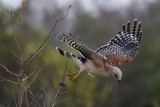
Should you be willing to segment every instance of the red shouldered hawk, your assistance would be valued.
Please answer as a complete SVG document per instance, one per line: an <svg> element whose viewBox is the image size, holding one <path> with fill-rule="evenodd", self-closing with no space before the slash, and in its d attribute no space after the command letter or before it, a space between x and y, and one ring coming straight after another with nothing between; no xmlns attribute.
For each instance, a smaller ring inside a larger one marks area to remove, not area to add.
<svg viewBox="0 0 160 107"><path fill-rule="evenodd" d="M78 56L68 52L62 50L57 47L58 48L56 48L61 55L66 56L73 59L80 68L80 70L76 72L70 72L68 76L69 76L71 80L75 80L80 73L80 72L84 71L84 70L88 72L88 74L90 74L94 76L109 77L114 77L119 81L120 81L122 77L122 73L120 69L117 66L121 64L121 63L125 63L130 61L135 57L138 52L138 49L141 42L142 36L141 23L140 21L137 26L137 23L137 19L135 19L131 31L130 22L127 23L127 25L123 25L122 27L122 31L118 31L118 34L108 42L108 44L101 47L94 51L85 46L82 41L77 39L77 41L69 32L69 36L65 36L67 35L63 34L64 33L58 34L58 38L64 43L68 45L74 49L78 51L79 51L82 56Z"/></svg>

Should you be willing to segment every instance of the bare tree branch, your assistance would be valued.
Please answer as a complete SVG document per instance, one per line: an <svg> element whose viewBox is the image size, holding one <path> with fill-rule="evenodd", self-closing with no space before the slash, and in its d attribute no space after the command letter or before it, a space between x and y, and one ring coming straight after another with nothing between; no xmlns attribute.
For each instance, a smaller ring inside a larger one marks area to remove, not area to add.
<svg viewBox="0 0 160 107"><path fill-rule="evenodd" d="M52 102L51 98L50 98L44 89L42 88L43 91L49 100L51 102Z"/></svg>
<svg viewBox="0 0 160 107"><path fill-rule="evenodd" d="M21 20L22 14L21 16L22 12L22 8L19 13L20 28L21 38L21 45L20 49L21 51L19 52L22 52L23 44L23 36L22 25Z"/></svg>
<svg viewBox="0 0 160 107"><path fill-rule="evenodd" d="M46 65L42 66L40 70L39 70L31 81L27 86L28 87L24 87L26 88L22 91L25 91L32 83L35 79L39 73L41 70L42 72L42 70L45 66Z"/></svg>
<svg viewBox="0 0 160 107"><path fill-rule="evenodd" d="M52 29L49 34L45 39L43 43L39 46L35 52L32 53L34 54L30 54L32 55L26 59L23 63L24 64L30 59L42 48L49 38L54 30L58 22L56 21L52 28ZM31 59L29 63L33 62L32 61Z"/></svg>
<svg viewBox="0 0 160 107"><path fill-rule="evenodd" d="M30 74L28 75L30 76L24 75L27 77L23 79L21 80L24 81L28 79L30 77L36 72L34 71Z"/></svg>
<svg viewBox="0 0 160 107"><path fill-rule="evenodd" d="M20 52L20 48L16 37L15 34L13 22L13 15L12 6L11 9L11 13L10 11L11 17L11 22L13 34L17 47L19 50Z"/></svg>
<svg viewBox="0 0 160 107"><path fill-rule="evenodd" d="M1 76L0 77L1 78L6 81L14 84L18 85L18 83L12 81L5 78Z"/></svg>
<svg viewBox="0 0 160 107"><path fill-rule="evenodd" d="M26 59L23 63L25 63L35 55L44 45L50 37L56 26L58 22L59 22L64 19L64 18L68 16L68 14L59 19L58 20L53 10L53 14L56 21L51 30L47 37L46 37L44 41L38 48L35 52L34 51L32 55L31 53L31 56Z"/></svg>
<svg viewBox="0 0 160 107"><path fill-rule="evenodd" d="M55 105L66 101L74 97L69 97L65 99L56 103Z"/></svg>
<svg viewBox="0 0 160 107"><path fill-rule="evenodd" d="M24 6L20 9L19 16L19 20L20 38L20 42L18 41L17 40L15 33L14 25L13 20L13 13L12 8L11 6L11 11L9 12L11 17L10 19L11 23L12 31L15 42L19 51L19 56L16 56L18 55L14 53L10 47L9 43L7 41L6 35L4 30L3 17L3 10L2 12L2 16L1 20L2 30L6 46L10 53L15 57L19 64L19 73L17 74L12 72L4 65L0 63L0 65L5 71L6 72L15 76L16 76L19 81L18 82L18 83L15 82L0 76L1 79L8 82L15 84L19 86L18 98L17 103L15 97L15 96L12 89L12 95L13 93L14 100L16 104L16 107L22 107L22 103L23 97L24 92L25 92L26 98L27 107L31 105L32 105L32 102L30 105L28 99L28 95L30 95L32 99L33 105L43 106L41 104L44 106L46 106L44 100L44 96L46 95L49 100L52 104L54 107L55 104L59 94L64 94L65 92L60 93L61 89L61 86L56 93L55 97L52 103L52 101L44 89L42 91L44 92L39 94L41 95L39 96L34 98L30 87L33 82L36 78L40 71L42 71L45 66L45 65L41 67L41 68L35 75L29 84L25 87L24 88L23 84L22 84L24 80L26 80L34 74L36 72L32 72L28 77L27 75L25 79L22 78L26 75L26 72L28 68L35 59L48 45L51 41L55 35L54 34L51 38L52 33L55 29L55 28L59 22L65 18L67 15L68 17L68 13L71 7L71 5L70 5L67 10L67 11L66 15L59 19L57 17L53 11L53 14L56 21L53 25L52 29L42 42L33 53L24 60L23 57L23 44L24 46L23 37L22 24L21 20L22 16L22 10ZM38 103L40 102L38 101L42 99L42 103ZM67 70L67 66L66 64L66 68ZM65 76L64 74L64 78L65 80ZM66 74L66 69L65 72ZM10 102L8 105L9 106ZM68 60L67 61L68 63ZM40 91L41 93L41 90Z"/></svg>
<svg viewBox="0 0 160 107"><path fill-rule="evenodd" d="M42 102L43 103L43 107L45 107L44 98L45 97L41 96ZM44 93L43 92L43 94L44 94Z"/></svg>
<svg viewBox="0 0 160 107"><path fill-rule="evenodd" d="M27 106L28 107L29 107L28 101L27 92L25 91L26 100Z"/></svg>
<svg viewBox="0 0 160 107"><path fill-rule="evenodd" d="M59 93L61 89L59 88L57 91L55 96L52 102L52 107L54 107L56 103L56 101L59 95Z"/></svg>
<svg viewBox="0 0 160 107"><path fill-rule="evenodd" d="M15 76L18 77L18 75L8 70L6 66L1 64L0 62L0 65L4 70L10 74Z"/></svg>
<svg viewBox="0 0 160 107"><path fill-rule="evenodd" d="M43 96L44 92L42 93L41 94L41 90L44 91L42 89L38 92L40 93L38 94L37 95L34 100L35 101L35 105L34 105L35 107L37 103L38 105L44 107L42 105L37 102L40 100L41 96ZM38 96L40 94L39 98ZM37 101L36 99L37 96Z"/></svg>
<svg viewBox="0 0 160 107"><path fill-rule="evenodd" d="M14 100L16 107L17 107L17 104L15 96L12 88L11 87L12 93Z"/></svg>
<svg viewBox="0 0 160 107"><path fill-rule="evenodd" d="M15 58L16 56L16 59L20 60L16 54L11 50L9 45L6 39L6 36L4 30L3 19L2 21L3 17L3 10L2 12L2 16L1 20L2 30L5 41L7 49L12 53Z"/></svg>
<svg viewBox="0 0 160 107"><path fill-rule="evenodd" d="M35 99L37 98L42 89L42 87L37 93L30 104L29 103L29 107L35 102L38 103Z"/></svg>
<svg viewBox="0 0 160 107"><path fill-rule="evenodd" d="M35 55L30 59L30 61L25 68L23 72L25 73L32 62L42 51L44 51L45 48L46 50L46 48L49 44L53 38L54 36L54 34L50 40L48 40L48 42L43 48L43 49L42 49Z"/></svg>

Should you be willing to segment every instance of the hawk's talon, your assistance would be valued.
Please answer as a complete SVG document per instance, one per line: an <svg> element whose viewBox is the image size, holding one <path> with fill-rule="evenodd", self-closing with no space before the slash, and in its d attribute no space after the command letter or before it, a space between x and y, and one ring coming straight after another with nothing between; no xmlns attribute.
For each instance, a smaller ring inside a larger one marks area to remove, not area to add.
<svg viewBox="0 0 160 107"><path fill-rule="evenodd" d="M73 72L69 71L69 75L68 73L67 76L75 76L77 72Z"/></svg>
<svg viewBox="0 0 160 107"><path fill-rule="evenodd" d="M70 77L70 81L71 79L72 81L76 79L80 73L80 71L74 72L69 71L69 73L70 74L66 75Z"/></svg>
<svg viewBox="0 0 160 107"><path fill-rule="evenodd" d="M71 80L73 81L74 80L78 77L76 76L71 76L70 79Z"/></svg>

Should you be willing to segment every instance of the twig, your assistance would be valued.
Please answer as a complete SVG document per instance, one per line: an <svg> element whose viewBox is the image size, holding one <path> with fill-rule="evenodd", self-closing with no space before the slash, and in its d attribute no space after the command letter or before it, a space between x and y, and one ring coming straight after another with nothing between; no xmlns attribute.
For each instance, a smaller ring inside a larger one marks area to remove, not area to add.
<svg viewBox="0 0 160 107"><path fill-rule="evenodd" d="M17 104L15 96L13 92L13 89L11 87L13 97L15 102L16 107L17 107Z"/></svg>
<svg viewBox="0 0 160 107"><path fill-rule="evenodd" d="M23 63L24 64L36 54L43 46L47 41L51 35L55 28L58 22L56 21L53 27L52 28L52 29L49 34L45 39L44 41L38 48L34 53L33 51L33 55L32 53L31 56L26 59ZM33 62L32 61L31 59L29 63Z"/></svg>
<svg viewBox="0 0 160 107"><path fill-rule="evenodd" d="M22 50L23 47L23 32L22 32L22 23L21 23L21 17L23 17L21 15L22 14L22 9L20 10L20 12L19 12L19 20L20 20L21 46L20 50ZM21 52L23 52L21 51Z"/></svg>
<svg viewBox="0 0 160 107"><path fill-rule="evenodd" d="M27 91L32 99L31 101L34 101L33 93L32 92L30 88L30 87L24 92L27 93ZM31 107L30 106L29 102L27 107ZM28 91L28 89L29 89L29 90ZM27 96L28 96L28 95L27 94Z"/></svg>
<svg viewBox="0 0 160 107"><path fill-rule="evenodd" d="M39 70L31 81L27 86L28 87L24 87L26 88L22 91L25 91L32 83L35 79L39 73L41 70L42 72L42 70L45 66L46 65L42 66L40 70Z"/></svg>
<svg viewBox="0 0 160 107"><path fill-rule="evenodd" d="M44 45L47 41L51 35L51 34L55 28L58 22L56 21L56 23L54 25L51 31L42 44L39 47L31 56L27 58L23 63L24 64L30 59L30 60L24 70L24 74L25 73L30 65L32 63L33 59L35 59L36 56L38 56L40 54L41 51L40 52L38 52ZM38 52L38 53L37 53ZM36 53L37 53L37 54ZM35 55L36 54L36 55ZM35 55L35 56L34 55ZM34 56L34 57L33 56Z"/></svg>
<svg viewBox="0 0 160 107"><path fill-rule="evenodd" d="M18 83L12 81L5 78L1 76L0 77L1 78L6 81L14 84L18 85Z"/></svg>
<svg viewBox="0 0 160 107"><path fill-rule="evenodd" d="M21 80L24 81L28 79L30 77L36 72L34 71L30 74L28 75L30 76L25 76L27 77Z"/></svg>
<svg viewBox="0 0 160 107"><path fill-rule="evenodd" d="M37 101L35 100L38 96L42 89L42 87L37 93L35 96L35 99L34 97L32 101L29 105L29 107L35 102L37 103Z"/></svg>
<svg viewBox="0 0 160 107"><path fill-rule="evenodd" d="M54 107L56 103L56 101L59 95L61 94L65 94L67 92L64 92L60 93L61 89L62 86L66 86L65 79L66 72L67 70L68 58L66 60L65 73L63 79L60 78L60 82L59 85L61 86L57 91L55 96L52 102L52 107Z"/></svg>
<svg viewBox="0 0 160 107"><path fill-rule="evenodd" d="M44 89L42 87L42 89L49 100L51 102L52 102L51 98L50 98Z"/></svg>
<svg viewBox="0 0 160 107"><path fill-rule="evenodd" d="M34 53L33 51L33 54L24 61L23 64L25 63L37 53L44 45L50 37L56 26L58 22L59 22L64 19L64 18L68 16L68 14L67 14L61 18L59 19L58 20L53 10L53 14L56 21L51 30L47 37L46 37L44 41L38 48ZM70 7L69 8L70 10ZM69 11L69 10L68 9L68 11Z"/></svg>
<svg viewBox="0 0 160 107"><path fill-rule="evenodd" d="M40 96L36 99L38 100L35 100L36 104L39 104L41 106L38 102L42 96L43 96L44 92L41 94L40 92ZM35 105L34 105L35 107L37 106ZM42 105L42 107L43 107L43 106Z"/></svg>
<svg viewBox="0 0 160 107"><path fill-rule="evenodd" d="M60 75L60 81L59 85L62 86L66 86L66 77L65 79L67 69L68 63L68 59L67 57L66 62L65 70L64 77L62 79Z"/></svg>
<svg viewBox="0 0 160 107"><path fill-rule="evenodd" d="M70 99L74 97L70 97L68 98L67 98L63 100L56 103L55 105L61 103Z"/></svg>
<svg viewBox="0 0 160 107"><path fill-rule="evenodd" d="M31 90L29 86L28 89L25 90L31 95L33 95L32 91ZM23 89L25 89L24 85L23 87L22 85Z"/></svg>
<svg viewBox="0 0 160 107"><path fill-rule="evenodd" d="M31 91L30 85L27 90L26 90L29 94L33 96L32 89ZM23 88L25 88L24 86Z"/></svg>
<svg viewBox="0 0 160 107"><path fill-rule="evenodd" d="M45 98L41 96L42 101L43 105L43 107L45 107L44 99Z"/></svg>
<svg viewBox="0 0 160 107"><path fill-rule="evenodd" d="M66 62L65 71L64 78L65 80L66 71L67 73L68 62L68 58L66 58Z"/></svg>
<svg viewBox="0 0 160 107"><path fill-rule="evenodd" d="M14 76L18 77L18 75L8 70L6 66L1 64L0 62L0 65L4 70L10 74L14 75Z"/></svg>
<svg viewBox="0 0 160 107"><path fill-rule="evenodd" d="M24 73L23 72L23 60L22 56L23 42L23 35L22 30L21 19L21 15L22 9L21 7L19 14L20 30L21 34L21 44L19 52L19 63L20 61L19 70L19 88L18 99L18 103L19 107L23 106L22 105L23 93L24 92L23 89L22 82L24 81L22 81Z"/></svg>
<svg viewBox="0 0 160 107"><path fill-rule="evenodd" d="M11 17L11 22L13 34L17 47L19 50L20 52L20 48L16 37L15 34L13 22L13 15L12 6L11 9L11 13L10 11Z"/></svg>
<svg viewBox="0 0 160 107"><path fill-rule="evenodd" d="M29 107L28 102L27 92L25 90L26 99L27 107Z"/></svg>
<svg viewBox="0 0 160 107"><path fill-rule="evenodd" d="M60 89L60 87L57 91L52 103L52 107L54 107L56 103L56 101L59 95Z"/></svg>
<svg viewBox="0 0 160 107"><path fill-rule="evenodd" d="M6 36L4 30L3 19L2 21L3 15L3 10L2 12L2 16L1 20L2 30L5 41L7 48L13 55L15 57L19 60L20 60L16 54L11 50L9 45L6 39Z"/></svg>
<svg viewBox="0 0 160 107"><path fill-rule="evenodd" d="M42 49L35 55L30 59L30 61L25 68L23 72L25 73L32 62L43 50L47 47L52 39L53 39L54 36L54 34L50 40L48 40L48 42L45 47L42 48L44 49Z"/></svg>

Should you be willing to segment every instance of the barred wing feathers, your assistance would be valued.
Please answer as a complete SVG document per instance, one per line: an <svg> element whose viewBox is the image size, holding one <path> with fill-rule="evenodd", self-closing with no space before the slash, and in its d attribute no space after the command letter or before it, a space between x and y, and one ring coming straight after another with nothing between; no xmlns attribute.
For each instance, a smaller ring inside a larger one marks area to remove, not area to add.
<svg viewBox="0 0 160 107"><path fill-rule="evenodd" d="M119 64L128 62L132 60L136 55L138 53L138 49L141 42L142 36L141 26L141 22L138 23L138 27L137 25L137 21L135 18L134 23L132 29L132 31L131 32L130 26L130 22L127 23L127 28L126 25L123 25L122 28L122 32L118 31L118 34L108 42L108 44L103 46L99 48L94 52L98 53L101 56L105 58L114 65L118 66Z"/></svg>
<svg viewBox="0 0 160 107"><path fill-rule="evenodd" d="M91 56L93 53L94 55L94 51L93 51L86 46L84 44L80 39L80 37L77 41L69 32L69 36L66 35L62 33L60 33L59 35L58 33L58 38L64 43L71 47L72 48L80 52L80 54L86 58L92 59Z"/></svg>

